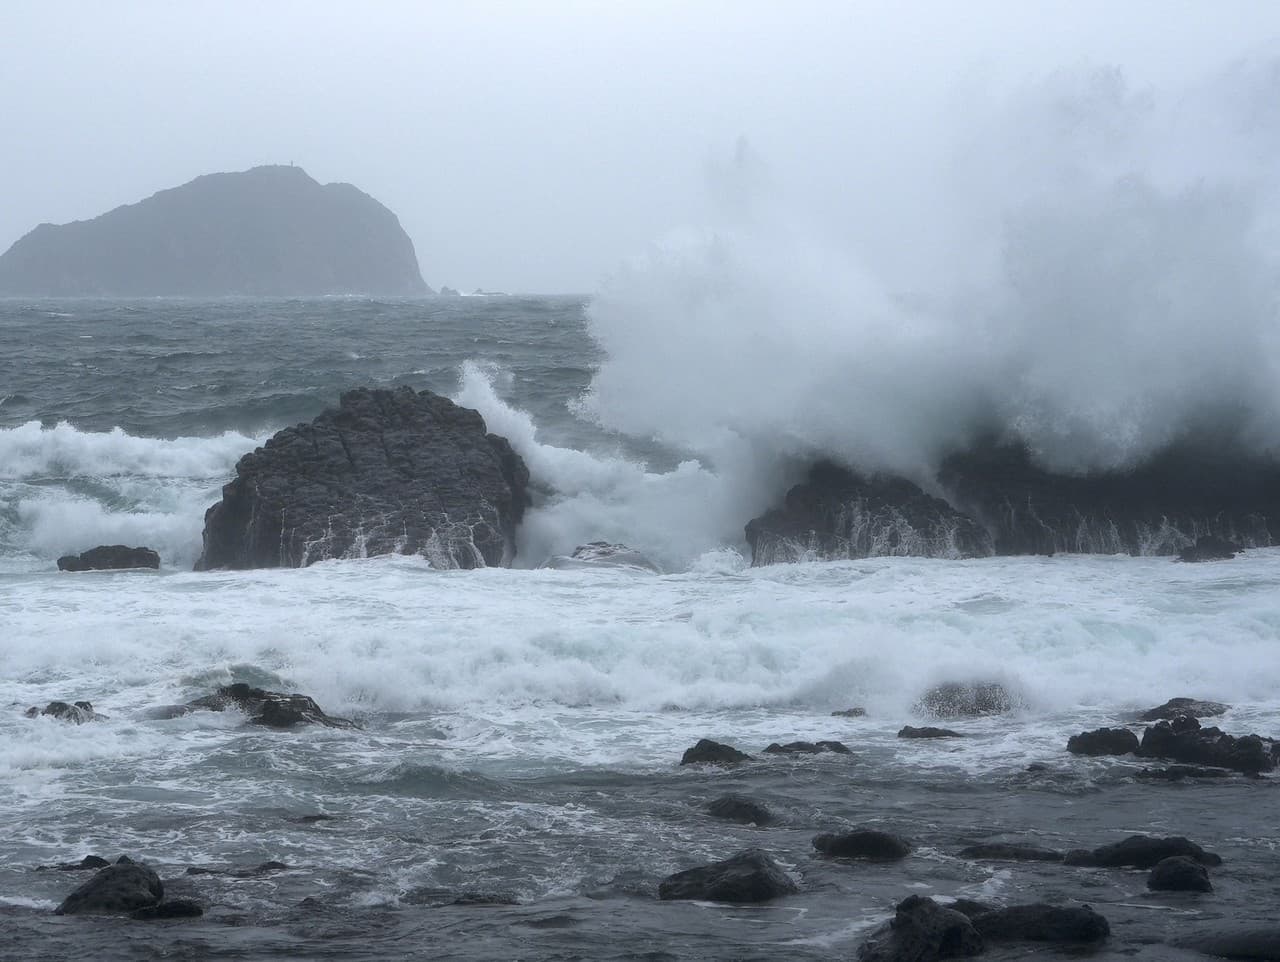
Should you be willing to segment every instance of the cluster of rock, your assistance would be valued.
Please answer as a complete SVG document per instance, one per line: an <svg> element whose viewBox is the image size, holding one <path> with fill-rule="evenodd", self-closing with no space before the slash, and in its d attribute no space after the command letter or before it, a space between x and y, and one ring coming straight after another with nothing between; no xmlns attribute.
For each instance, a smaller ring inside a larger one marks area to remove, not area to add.
<svg viewBox="0 0 1280 962"><path fill-rule="evenodd" d="M65 870L99 868L95 875L71 892L53 912L57 915L92 914L99 915L125 915L138 920L190 918L203 915L203 907L189 899L166 900L163 882L153 869L123 856L113 865L98 857L90 856L76 866L59 866Z"/></svg>
<svg viewBox="0 0 1280 962"><path fill-rule="evenodd" d="M332 728L350 729L359 727L354 721L326 714L312 698L303 694L276 692L253 687L245 683L234 683L217 689L214 693L183 704L159 706L146 711L145 716L152 719L171 719L199 711L223 711L234 709L245 713L250 724L276 729L290 729L300 725L315 725ZM89 701L70 702L53 701L44 708L32 707L26 711L27 717L49 716L59 720L79 725L87 722L107 720L107 716L97 713Z"/></svg>

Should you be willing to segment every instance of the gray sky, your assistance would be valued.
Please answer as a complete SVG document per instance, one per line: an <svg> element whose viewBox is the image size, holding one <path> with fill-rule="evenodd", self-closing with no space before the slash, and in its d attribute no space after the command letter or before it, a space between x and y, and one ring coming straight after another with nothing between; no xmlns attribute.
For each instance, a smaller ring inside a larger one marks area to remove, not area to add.
<svg viewBox="0 0 1280 962"><path fill-rule="evenodd" d="M1280 3L1159 0L1013 0L1009 2L666 2L306 2L4 0L0 7L0 250L41 221L81 220L208 172L294 161L320 181L349 180L394 209L414 241L428 284L524 291L589 291L621 261L670 229L706 218L707 171L728 158L744 134L776 180L816 207L836 192L856 190L860 165L910 165L913 152L929 148L920 126L963 105L955 91L996 78L1005 84L1079 62L1120 65L1137 85L1171 83L1247 54L1274 54L1280 31Z"/></svg>

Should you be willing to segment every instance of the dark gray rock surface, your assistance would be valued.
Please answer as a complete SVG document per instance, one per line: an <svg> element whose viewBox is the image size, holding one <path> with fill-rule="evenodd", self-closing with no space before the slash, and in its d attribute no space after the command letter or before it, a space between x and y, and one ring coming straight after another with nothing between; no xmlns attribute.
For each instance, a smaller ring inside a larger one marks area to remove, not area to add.
<svg viewBox="0 0 1280 962"><path fill-rule="evenodd" d="M743 761L750 760L751 756L727 745L703 738L699 740L695 745L685 751L680 762L681 765L702 764L729 765Z"/></svg>
<svg viewBox="0 0 1280 962"><path fill-rule="evenodd" d="M204 548L196 569L302 567L322 560L392 554L419 554L437 568L471 568L509 565L516 553L515 531L529 502L527 468L505 439L488 433L481 415L437 395L404 387L393 390L358 389L342 394L338 408L324 412L312 422L285 429L237 462L235 478L223 488L222 499L205 513Z"/></svg>
<svg viewBox="0 0 1280 962"><path fill-rule="evenodd" d="M1145 757L1160 758L1188 764L1223 768L1248 774L1256 774L1272 771L1280 762L1280 743L1257 735L1232 736L1215 727L1203 728L1197 719L1186 716L1178 716L1170 720L1158 722L1144 730L1138 754Z"/></svg>
<svg viewBox="0 0 1280 962"><path fill-rule="evenodd" d="M985 942L971 920L964 914L949 906L940 906L928 897L913 895L897 904L894 919L875 930L859 948L856 957L861 962L932 962L936 960L977 956L985 949Z"/></svg>
<svg viewBox="0 0 1280 962"><path fill-rule="evenodd" d="M193 710L221 711L234 708L247 714L251 723L271 728L284 729L311 724L335 728L354 728L359 727L350 720L327 715L309 696L296 693L290 694L269 691L240 683L218 688L216 693L194 701L183 707Z"/></svg>
<svg viewBox="0 0 1280 962"><path fill-rule="evenodd" d="M1194 858L1183 855L1169 857L1161 860L1152 868L1147 881L1148 888L1153 891L1178 891L1211 892L1212 887L1206 867Z"/></svg>
<svg viewBox="0 0 1280 962"><path fill-rule="evenodd" d="M106 720L108 716L97 713L89 701L78 701L71 703L60 701L49 702L43 709L34 706L27 709L25 713L26 717L52 717L56 719L78 725L89 722Z"/></svg>
<svg viewBox="0 0 1280 962"><path fill-rule="evenodd" d="M1163 704L1147 710L1139 716L1139 720L1147 722L1172 719L1179 716L1185 716L1195 718L1212 717L1224 714L1229 710L1230 706L1221 703L1199 700L1187 697L1175 697Z"/></svg>
<svg viewBox="0 0 1280 962"><path fill-rule="evenodd" d="M159 569L160 565L159 554L148 547L131 547L123 545L111 545L92 548L78 555L68 555L60 557L57 561L58 570L73 572L97 570Z"/></svg>
<svg viewBox="0 0 1280 962"><path fill-rule="evenodd" d="M1045 904L1032 904L1007 907L973 918L974 927L989 941L1022 941L1064 943L1092 943L1106 938L1110 933L1110 926L1106 919L1088 906L1064 907Z"/></svg>
<svg viewBox="0 0 1280 962"><path fill-rule="evenodd" d="M763 827L774 823L778 820L776 814L765 805L747 796L736 794L729 794L717 798L708 804L706 811L710 816L744 824L753 824Z"/></svg>
<svg viewBox="0 0 1280 962"><path fill-rule="evenodd" d="M816 742L799 741L786 743L772 743L763 750L766 754L818 754L823 753L852 754L851 750L841 742L830 740L821 740Z"/></svg>
<svg viewBox="0 0 1280 962"><path fill-rule="evenodd" d="M1139 748L1139 740L1136 734L1128 729L1118 728L1104 728L1081 733L1069 738L1066 750L1073 754L1091 756L1112 756L1136 753Z"/></svg>
<svg viewBox="0 0 1280 962"><path fill-rule="evenodd" d="M947 682L935 686L926 691L915 704L914 709L918 714L945 719L986 716L1006 713L1017 707L1019 701L1004 686L996 682Z"/></svg>
<svg viewBox="0 0 1280 962"><path fill-rule="evenodd" d="M1185 562L1200 562L1231 559L1242 550L1242 546L1234 542L1211 535L1204 535L1197 538L1194 544L1183 548L1178 553L1178 560Z"/></svg>
<svg viewBox="0 0 1280 962"><path fill-rule="evenodd" d="M912 849L910 843L900 836L877 830L860 829L839 833L826 833L815 836L812 841L814 848L823 855L833 857L866 859L872 861L892 861L901 859L909 855Z"/></svg>
<svg viewBox="0 0 1280 962"><path fill-rule="evenodd" d="M1164 859L1175 856L1187 856L1202 864L1210 866L1221 865L1222 858L1181 836L1165 837L1133 835L1121 841L1091 850L1074 850L1066 853L1065 862L1069 865L1099 867L1131 867L1149 869Z"/></svg>
<svg viewBox="0 0 1280 962"><path fill-rule="evenodd" d="M967 847L958 853L959 857L977 860L1040 861L1051 862L1061 862L1065 853L1029 845L1008 843L983 843Z"/></svg>
<svg viewBox="0 0 1280 962"><path fill-rule="evenodd" d="M145 866L131 862L106 866L68 895L55 911L57 915L74 914L123 914L159 904L165 891L157 873Z"/></svg>
<svg viewBox="0 0 1280 962"><path fill-rule="evenodd" d="M736 903L756 903L798 892L798 887L791 878L769 855L758 849L749 849L722 861L676 873L663 880L659 885L659 898L663 900L700 900Z"/></svg>
<svg viewBox="0 0 1280 962"><path fill-rule="evenodd" d="M910 726L904 726L897 734L897 738L908 739L931 739L964 737L962 733L949 729L927 726L920 727Z"/></svg>

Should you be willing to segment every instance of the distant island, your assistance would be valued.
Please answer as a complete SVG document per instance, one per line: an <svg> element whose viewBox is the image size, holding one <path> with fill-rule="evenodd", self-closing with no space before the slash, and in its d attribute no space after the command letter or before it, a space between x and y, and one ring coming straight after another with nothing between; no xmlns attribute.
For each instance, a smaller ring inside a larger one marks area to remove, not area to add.
<svg viewBox="0 0 1280 962"><path fill-rule="evenodd" d="M421 275L414 246L393 212L349 183L320 184L298 166L258 166L243 172L209 174L88 220L61 225L42 224L14 243L0 258L0 294L22 296L297 296L331 294L412 295L432 293Z"/></svg>

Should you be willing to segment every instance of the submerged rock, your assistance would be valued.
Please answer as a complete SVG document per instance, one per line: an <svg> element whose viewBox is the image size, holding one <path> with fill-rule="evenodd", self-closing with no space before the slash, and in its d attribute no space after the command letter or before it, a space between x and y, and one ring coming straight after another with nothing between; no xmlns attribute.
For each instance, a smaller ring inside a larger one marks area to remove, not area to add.
<svg viewBox="0 0 1280 962"><path fill-rule="evenodd" d="M961 858L980 860L1003 860L1059 862L1065 858L1062 852L1024 844L1002 843L982 843L962 849L958 854Z"/></svg>
<svg viewBox="0 0 1280 962"><path fill-rule="evenodd" d="M1196 539L1194 544L1181 549L1178 553L1178 559L1184 562L1199 562L1230 559L1243 550L1242 546L1228 540L1211 535L1205 535Z"/></svg>
<svg viewBox="0 0 1280 962"><path fill-rule="evenodd" d="M1219 929L1215 931L1205 931L1179 940L1175 943L1180 947L1192 949L1213 957L1235 960L1252 960L1256 962L1272 962L1280 958L1280 923L1251 928L1231 929Z"/></svg>
<svg viewBox="0 0 1280 962"><path fill-rule="evenodd" d="M1073 754L1092 756L1110 756L1136 753L1139 748L1138 736L1128 729L1118 728L1103 728L1071 736L1068 741L1067 751Z"/></svg>
<svg viewBox="0 0 1280 962"><path fill-rule="evenodd" d="M1147 710L1139 716L1139 720L1144 721L1169 720L1179 716L1197 718L1218 716L1227 712L1230 706L1221 703L1199 700L1186 697L1174 697L1162 705Z"/></svg>
<svg viewBox="0 0 1280 962"><path fill-rule="evenodd" d="M722 861L676 873L659 883L659 898L663 900L699 900L736 903L749 903L760 902L798 892L798 887L788 874L766 853L758 849L749 849Z"/></svg>
<svg viewBox="0 0 1280 962"><path fill-rule="evenodd" d="M89 701L78 701L72 704L60 701L49 702L43 709L34 706L27 709L25 713L26 717L51 717L78 725L94 721L106 720L108 716L97 713Z"/></svg>
<svg viewBox="0 0 1280 962"><path fill-rule="evenodd" d="M903 858L911 853L911 845L902 837L881 831L861 829L840 833L819 834L812 839L813 847L822 854L832 857L865 859L873 861L891 861Z"/></svg>
<svg viewBox="0 0 1280 962"><path fill-rule="evenodd" d="M924 693L914 707L916 713L937 718L949 719L969 717L978 717L1006 713L1017 706L1017 701L1003 685L993 682L962 683L948 682L933 687Z"/></svg>
<svg viewBox="0 0 1280 962"><path fill-rule="evenodd" d="M196 902L189 899L173 899L132 911L129 917L135 920L167 920L183 918L192 918L204 916L204 909Z"/></svg>
<svg viewBox="0 0 1280 962"><path fill-rule="evenodd" d="M948 729L926 726L922 727L904 726L897 734L897 738L910 739L924 739L953 738L964 737L961 733Z"/></svg>
<svg viewBox="0 0 1280 962"><path fill-rule="evenodd" d="M1280 743L1262 738L1256 734L1237 737L1226 734L1216 727L1203 728L1194 717L1178 716L1171 720L1158 722L1144 731L1139 752L1140 756L1163 758L1184 763L1230 769L1247 774L1256 774L1273 770L1280 761Z"/></svg>
<svg viewBox="0 0 1280 962"><path fill-rule="evenodd" d="M764 749L765 753L774 754L817 754L827 752L842 754L852 754L851 750L840 741L822 740L817 742L798 741L784 744L772 743Z"/></svg>
<svg viewBox="0 0 1280 962"><path fill-rule="evenodd" d="M80 862L72 863L62 863L52 866L38 866L37 870L75 871L104 868L111 864L107 859L94 855L87 855Z"/></svg>
<svg viewBox="0 0 1280 962"><path fill-rule="evenodd" d="M539 567L557 569L579 569L609 567L635 570L662 574L661 568L641 553L626 545L603 542L592 542L577 547L569 556L552 556Z"/></svg>
<svg viewBox="0 0 1280 962"><path fill-rule="evenodd" d="M859 707L853 707L848 709L838 710L831 712L832 717L841 717L852 718L865 717L867 713L865 708Z"/></svg>
<svg viewBox="0 0 1280 962"><path fill-rule="evenodd" d="M1063 943L1090 943L1105 939L1110 933L1109 922L1089 906L1062 907L1039 903L1008 907L974 917L973 924L983 937L991 941L1025 941Z"/></svg>
<svg viewBox="0 0 1280 962"><path fill-rule="evenodd" d="M1149 869L1164 859L1175 856L1187 856L1202 864L1212 866L1221 865L1221 856L1206 851L1200 846L1184 837L1160 837L1135 835L1118 842L1091 850L1072 850L1066 854L1065 861L1067 865L1094 867L1130 867Z"/></svg>
<svg viewBox="0 0 1280 962"><path fill-rule="evenodd" d="M130 862L106 866L68 895L55 911L56 915L75 914L123 914L158 904L163 897L164 891L161 881L156 873L146 866Z"/></svg>
<svg viewBox="0 0 1280 962"><path fill-rule="evenodd" d="M402 387L394 390L360 389L343 393L338 408L327 410L310 423L287 428L238 461L235 478L223 488L221 500L206 512L199 570L226 568L303 567L322 560L392 554L420 554L437 568L471 568L509 565L516 553L515 531L529 502L527 468L505 439L487 432L482 416L443 397Z"/></svg>
<svg viewBox="0 0 1280 962"><path fill-rule="evenodd" d="M697 764L709 764L722 765L735 764L742 761L750 760L751 756L727 745L704 738L683 753L680 765Z"/></svg>
<svg viewBox="0 0 1280 962"><path fill-rule="evenodd" d="M1207 870L1204 865L1195 859L1184 855L1163 858L1152 867L1147 883L1149 889L1155 891L1180 891L1211 892L1212 887Z"/></svg>
<svg viewBox="0 0 1280 962"><path fill-rule="evenodd" d="M313 724L336 728L358 728L352 720L326 715L309 695L274 692L252 687L244 682L218 688L216 694L190 702L188 708L221 711L235 707L248 715L251 723L273 728L290 728L300 724Z"/></svg>
<svg viewBox="0 0 1280 962"><path fill-rule="evenodd" d="M776 815L765 805L747 796L736 794L730 794L719 797L708 804L706 812L714 817L745 824L753 824L763 827L774 823L777 819Z"/></svg>
<svg viewBox="0 0 1280 962"><path fill-rule="evenodd" d="M985 941L966 914L949 907L940 906L928 897L913 895L897 904L893 920L876 929L857 951L858 962L931 962L935 960L976 956L985 949Z"/></svg>
<svg viewBox="0 0 1280 962"><path fill-rule="evenodd" d="M79 555L68 555L60 557L57 561L58 570L73 572L97 570L156 569L160 567L159 554L148 547L130 547L123 545L97 546Z"/></svg>
<svg viewBox="0 0 1280 962"><path fill-rule="evenodd" d="M1179 765L1173 765L1162 768L1144 768L1136 773L1135 778L1153 781L1168 781L1175 782L1187 779L1205 779L1231 777L1233 773L1226 769L1199 766Z"/></svg>

